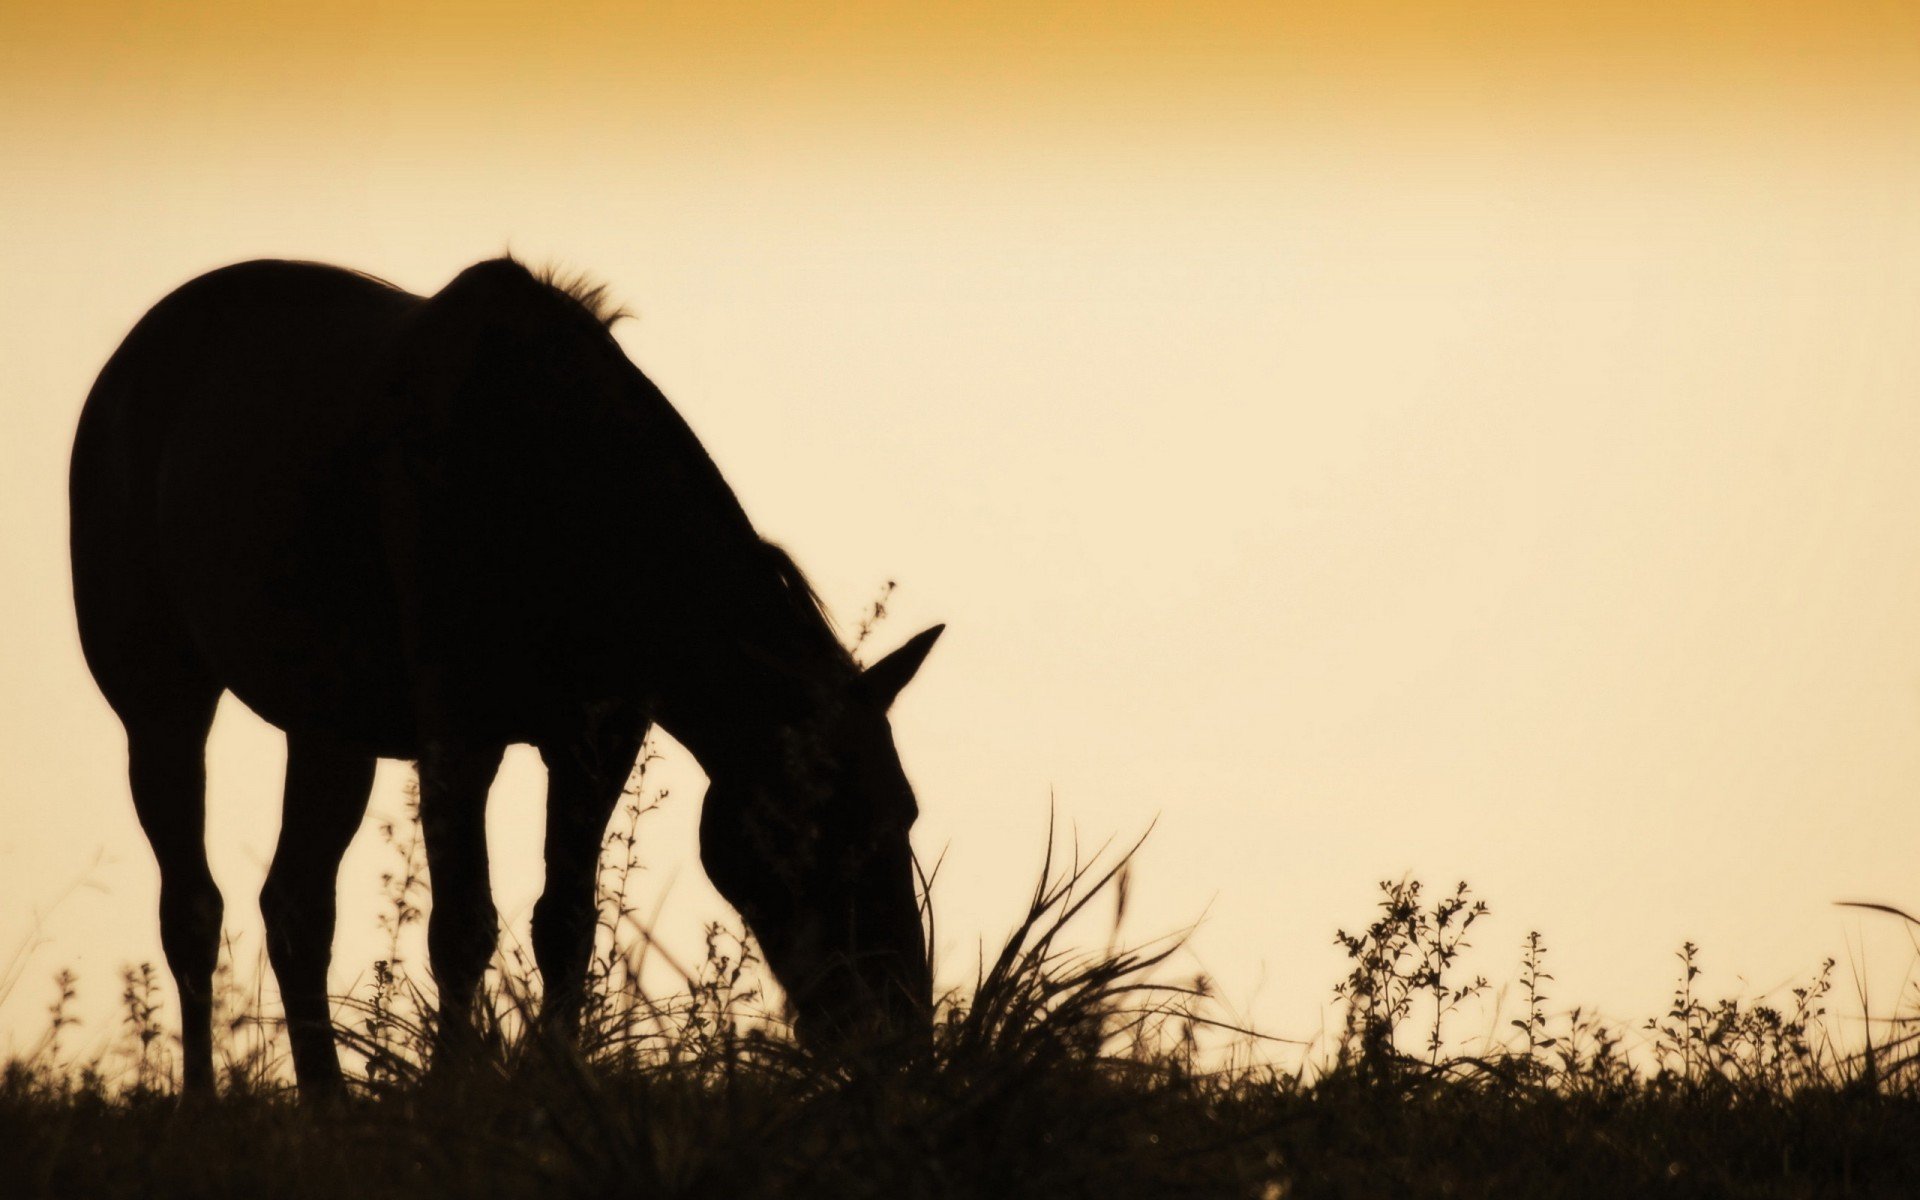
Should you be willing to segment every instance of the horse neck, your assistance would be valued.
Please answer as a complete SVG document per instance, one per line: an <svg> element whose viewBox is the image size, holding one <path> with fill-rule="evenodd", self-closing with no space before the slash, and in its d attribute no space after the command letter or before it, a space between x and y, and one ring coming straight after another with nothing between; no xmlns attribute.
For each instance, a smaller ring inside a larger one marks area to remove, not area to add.
<svg viewBox="0 0 1920 1200"><path fill-rule="evenodd" d="M637 465L648 482L648 511L642 527L673 532L627 549L638 570L622 593L652 599L651 614L659 622L643 633L643 661L652 666L654 701L660 723L690 750L711 775L716 765L777 747L781 731L811 723L858 672L849 652L841 646L805 579L786 555L757 536L734 494L679 413L637 368L631 368L625 412L639 415L624 462Z"/></svg>
<svg viewBox="0 0 1920 1200"><path fill-rule="evenodd" d="M729 643L689 657L659 694L658 717L663 727L690 750L710 777L746 763L763 761L780 753L786 731L805 729L817 721L852 674L850 665L844 671L828 659L799 664L769 658L755 646Z"/></svg>
<svg viewBox="0 0 1920 1200"><path fill-rule="evenodd" d="M657 704L660 723L692 752L710 776L732 765L779 753L785 731L810 727L840 696L859 671L820 613L788 594L780 580L750 571L744 580L736 572L723 588L705 593L699 614L685 628L668 632L676 643L666 656L671 665L660 680Z"/></svg>

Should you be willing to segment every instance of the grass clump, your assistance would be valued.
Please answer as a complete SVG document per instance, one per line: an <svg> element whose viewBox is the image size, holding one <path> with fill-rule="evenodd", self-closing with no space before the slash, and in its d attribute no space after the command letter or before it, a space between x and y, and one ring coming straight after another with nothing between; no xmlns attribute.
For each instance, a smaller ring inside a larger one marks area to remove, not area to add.
<svg viewBox="0 0 1920 1200"><path fill-rule="evenodd" d="M455 1090L422 1087L432 1004L404 962L402 936L429 904L410 820L384 827L396 867L385 877L387 952L337 1012L355 1087L350 1102L316 1111L295 1102L277 1024L261 998L259 962L243 981L229 944L216 1008L222 1099L182 1108L166 994L149 966L122 977L124 1023L103 1049L73 1057L75 976L57 975L46 1036L0 1075L0 1191L9 1196L992 1197L1352 1196L1907 1195L1920 1175L1920 1074L1897 1033L1868 1048L1843 1048L1830 1029L1831 960L1779 1005L1705 998L1698 947L1682 946L1674 998L1665 1014L1630 1025L1550 1008L1548 944L1534 931L1519 944L1519 1012L1472 1046L1453 1027L1488 1002L1488 980L1462 972L1462 956L1492 914L1465 884L1431 893L1416 880L1385 881L1370 921L1335 938L1349 965L1331 992L1341 1018L1327 1041L1291 1055L1222 1017L1205 978L1162 979L1182 937L1090 947L1080 928L1095 911L1124 916L1137 846L1082 861L1053 837L1024 916L963 987L939 1000L931 1053L919 1060L811 1057L760 992L756 949L741 930L709 926L700 962L674 963L630 897L638 828L661 796L636 786L608 844L582 1042L571 1050L542 1039L528 1018L539 982L517 951L498 956L484 998L487 1065ZM669 964L673 988L650 989L649 961Z"/></svg>

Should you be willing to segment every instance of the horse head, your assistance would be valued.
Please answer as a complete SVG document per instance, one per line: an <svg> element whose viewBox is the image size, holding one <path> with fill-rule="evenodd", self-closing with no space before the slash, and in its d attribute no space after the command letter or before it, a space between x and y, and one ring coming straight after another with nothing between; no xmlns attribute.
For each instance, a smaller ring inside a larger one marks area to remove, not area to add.
<svg viewBox="0 0 1920 1200"><path fill-rule="evenodd" d="M814 1048L835 1049L876 1038L924 1040L930 1028L931 974L909 834L918 810L895 748L886 710L920 666L944 627L935 626L859 673L822 701L816 716L803 726L785 729L769 751L712 772L700 828L701 860L718 891L740 911L789 997L800 1041Z"/></svg>

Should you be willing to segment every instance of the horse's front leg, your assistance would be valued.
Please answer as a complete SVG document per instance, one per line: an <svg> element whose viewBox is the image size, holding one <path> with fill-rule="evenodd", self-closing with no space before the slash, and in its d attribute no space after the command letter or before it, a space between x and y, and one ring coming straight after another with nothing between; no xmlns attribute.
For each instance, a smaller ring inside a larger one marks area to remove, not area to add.
<svg viewBox="0 0 1920 1200"><path fill-rule="evenodd" d="M487 794L505 748L429 744L419 763L420 811L431 885L428 939L430 963L438 990L439 1014L434 1066L437 1073L447 1062L472 1056L479 1049L472 1012L476 991L497 943L497 917L491 894L485 823Z"/></svg>
<svg viewBox="0 0 1920 1200"><path fill-rule="evenodd" d="M541 743L539 747L549 773L545 852L546 881L532 918L533 947L544 990L540 1023L549 1033L571 1043L578 1036L586 974L595 938L598 862L609 818L621 797L647 731L647 722L624 712L594 724L573 738Z"/></svg>

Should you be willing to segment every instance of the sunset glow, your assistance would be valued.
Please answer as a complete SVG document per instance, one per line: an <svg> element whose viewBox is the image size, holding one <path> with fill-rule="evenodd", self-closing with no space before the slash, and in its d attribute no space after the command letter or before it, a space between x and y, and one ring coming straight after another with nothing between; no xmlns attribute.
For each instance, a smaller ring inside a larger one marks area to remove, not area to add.
<svg viewBox="0 0 1920 1200"><path fill-rule="evenodd" d="M0 938L41 943L0 1017L23 1040L44 1025L44 979L72 964L104 1000L120 962L158 959L152 863L127 801L123 739L80 660L67 575L65 468L75 420L95 373L137 317L176 284L221 263L266 256L335 261L431 294L467 264L503 252L591 272L637 315L617 336L696 429L762 531L794 552L848 629L884 580L900 581L881 647L941 620L950 630L895 718L928 858L950 848L940 887L942 945L956 983L1024 900L1053 803L1090 844L1160 821L1140 860L1129 930L1156 934L1208 913L1188 963L1277 1033L1311 1036L1337 959L1329 940L1386 877L1468 878L1496 905L1481 950L1503 978L1528 927L1552 934L1565 1001L1653 1012L1671 982L1670 948L1693 937L1724 984L1764 989L1866 938L1867 977L1891 999L1912 959L1905 934L1831 907L1846 898L1920 905L1920 7L1852 2L1196 4L270 4L233 3L16 5L0 11L0 413L0 607L10 615L0 696ZM258 947L256 896L276 830L282 738L229 698L212 738L209 833L230 927ZM718 906L694 860L699 772L669 747L670 800L645 829L645 855L680 939ZM520 928L539 885L540 761L516 749L496 789L490 825L502 915ZM363 835L343 871L337 980L365 970L382 848ZM395 812L404 766L384 763L374 810Z"/></svg>

